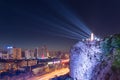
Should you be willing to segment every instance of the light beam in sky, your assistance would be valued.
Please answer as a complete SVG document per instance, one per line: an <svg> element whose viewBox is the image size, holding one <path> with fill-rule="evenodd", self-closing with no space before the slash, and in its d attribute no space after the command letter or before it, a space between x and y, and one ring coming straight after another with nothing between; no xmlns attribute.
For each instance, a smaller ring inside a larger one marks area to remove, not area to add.
<svg viewBox="0 0 120 80"><path fill-rule="evenodd" d="M84 38L84 39L89 37L91 33L91 30L86 26L85 25L81 20L80 22L80 19L74 15L71 11L58 1L54 1L54 3L52 3L49 1L47 1L47 4L49 5L45 5L51 8L58 16L57 16L53 14L49 14L49 16L42 17L40 16L30 14L27 16L31 16L30 17L37 20L40 24L38 23L39 24L34 24L37 26L41 26L41 24L42 23L46 28L47 25L47 31L49 31L45 33L52 33L50 34L55 35L65 37L72 39L76 39L79 40ZM41 30L36 29L36 32L41 32Z"/></svg>

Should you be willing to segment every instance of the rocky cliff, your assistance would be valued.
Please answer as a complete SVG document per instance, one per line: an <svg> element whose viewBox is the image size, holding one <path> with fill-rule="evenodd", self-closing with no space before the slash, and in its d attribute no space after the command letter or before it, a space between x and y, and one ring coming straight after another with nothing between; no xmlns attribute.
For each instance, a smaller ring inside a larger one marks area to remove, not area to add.
<svg viewBox="0 0 120 80"><path fill-rule="evenodd" d="M70 59L70 75L73 79L74 80L120 80L120 34L114 34L116 35L106 37L103 41L97 42L99 41L81 41L74 45L72 49L71 48Z"/></svg>
<svg viewBox="0 0 120 80"><path fill-rule="evenodd" d="M99 64L96 65L92 73L93 73L92 76L91 80L120 80L120 34L114 34L116 35L106 37L102 42L101 46L103 54L102 59Z"/></svg>
<svg viewBox="0 0 120 80"><path fill-rule="evenodd" d="M101 52L99 44L100 43L95 41L91 42L87 41L88 42L79 42L75 45L73 47L71 50L70 59L70 76L75 80L90 80L92 76L92 72L95 67L99 62L100 60Z"/></svg>

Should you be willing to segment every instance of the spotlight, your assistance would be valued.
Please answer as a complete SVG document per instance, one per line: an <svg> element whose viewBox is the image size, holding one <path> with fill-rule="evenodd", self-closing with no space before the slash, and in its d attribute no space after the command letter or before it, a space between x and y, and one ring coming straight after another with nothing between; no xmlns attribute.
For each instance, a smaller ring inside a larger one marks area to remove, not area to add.
<svg viewBox="0 0 120 80"><path fill-rule="evenodd" d="M96 41L100 41L100 38L95 37L95 39Z"/></svg>

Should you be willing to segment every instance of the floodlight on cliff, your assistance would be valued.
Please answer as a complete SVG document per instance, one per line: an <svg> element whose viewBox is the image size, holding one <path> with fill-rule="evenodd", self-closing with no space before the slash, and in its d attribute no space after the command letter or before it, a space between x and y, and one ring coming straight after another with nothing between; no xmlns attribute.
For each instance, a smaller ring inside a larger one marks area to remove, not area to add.
<svg viewBox="0 0 120 80"><path fill-rule="evenodd" d="M96 37L95 38L96 41L100 41L100 38Z"/></svg>

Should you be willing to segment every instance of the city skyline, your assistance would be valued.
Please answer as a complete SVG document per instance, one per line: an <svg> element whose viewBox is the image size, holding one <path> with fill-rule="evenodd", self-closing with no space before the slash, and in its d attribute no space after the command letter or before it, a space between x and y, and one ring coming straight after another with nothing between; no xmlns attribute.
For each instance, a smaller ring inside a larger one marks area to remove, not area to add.
<svg viewBox="0 0 120 80"><path fill-rule="evenodd" d="M38 47L42 48L44 46L48 46L46 47L50 50L59 51L69 51L73 44L74 44L78 41L74 41L70 39L64 38L66 39L62 39L58 37L56 38L56 42L53 42L55 41L49 38L49 40L44 39L38 40L40 41L36 40L32 43L30 42L31 40L28 42L24 40L22 41L14 41L16 42L9 40L11 41L6 41L6 38L3 42L3 44L1 40L0 47L2 49L6 48L10 46L18 48L22 48L22 50L29 49L34 49ZM65 43L63 44L59 44L59 42ZM61 41L58 40L61 39ZM54 36L53 37L54 39Z"/></svg>

